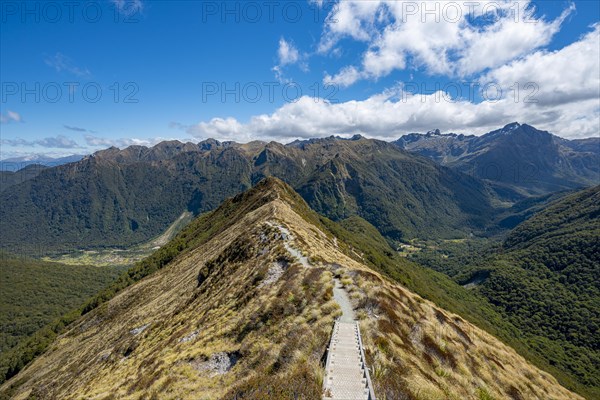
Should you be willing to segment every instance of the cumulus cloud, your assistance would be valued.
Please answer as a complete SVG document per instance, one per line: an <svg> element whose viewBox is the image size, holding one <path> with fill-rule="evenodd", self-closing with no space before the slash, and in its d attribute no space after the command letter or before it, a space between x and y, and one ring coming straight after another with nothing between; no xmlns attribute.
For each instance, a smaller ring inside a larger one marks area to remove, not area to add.
<svg viewBox="0 0 600 400"><path fill-rule="evenodd" d="M292 64L296 63L299 59L299 53L297 49L293 43L287 41L282 37L279 42L278 54L279 64L283 66L285 65Z"/></svg>
<svg viewBox="0 0 600 400"><path fill-rule="evenodd" d="M540 48L549 44L552 38L559 30L564 21L575 9L573 2L563 11L559 17L552 21L546 21L542 19L536 19L532 8L529 8L528 2L518 3L517 14L520 18L516 19L509 13L507 17L501 18L495 23L486 27L482 32L475 32L467 29L464 36L469 44L460 51L459 58L458 73L462 75L468 75L500 66L518 57L528 54L533 50Z"/></svg>
<svg viewBox="0 0 600 400"><path fill-rule="evenodd" d="M326 74L322 82L327 85L334 85L338 87L345 88L350 86L360 79L363 75L358 69L353 66L348 66L343 68L339 73L333 76Z"/></svg>
<svg viewBox="0 0 600 400"><path fill-rule="evenodd" d="M75 65L72 59L59 52L58 52L52 56L46 57L44 61L48 66L54 69L58 72L65 71L79 77L89 77L93 74L86 68L82 68Z"/></svg>
<svg viewBox="0 0 600 400"><path fill-rule="evenodd" d="M284 74L284 67L291 65L298 64L302 70L307 71L308 67L305 61L305 55L302 55L296 47L293 42L289 41L282 37L280 37L277 54L278 62L272 69L275 73L276 78L280 81L285 81Z"/></svg>
<svg viewBox="0 0 600 400"><path fill-rule="evenodd" d="M134 145L147 146L152 146L160 142L166 140L170 140L161 137L144 139L134 138L115 138L101 137L89 134L85 134L84 137L85 141L88 146L98 148L113 147L123 148Z"/></svg>
<svg viewBox="0 0 600 400"><path fill-rule="evenodd" d="M13 122L23 122L21 115L19 113L9 110L8 109L6 113L0 113L0 123L5 124L6 124Z"/></svg>
<svg viewBox="0 0 600 400"><path fill-rule="evenodd" d="M184 128L189 133L200 138L211 137L234 140L270 139L287 140L334 135L352 135L358 133L383 139L393 139L407 132L430 130L434 128L461 133L482 134L514 121L532 124L562 136L572 138L598 136L600 115L599 25L592 26L592 31L574 43L556 51L545 50L576 6L568 2L559 17L551 19L537 15L532 1L501 0L472 2L438 1L424 2L391 0L338 0L327 16L317 51L323 55L337 55L349 40L364 44L358 63L343 66L337 71L323 73L323 83L345 88L361 80L382 78L397 70L417 70L430 77L441 76L443 81L453 80L464 89L462 93L447 93L440 89L425 95L412 95L408 89L413 82L403 84L363 100L335 104L304 96L297 102L284 105L270 114L258 115L245 122L230 118L217 118ZM465 86L467 82L479 82L479 87L492 83L499 91L499 97L489 96L482 101ZM286 40L280 43L280 60L295 59L286 45ZM428 88L435 84L430 78L427 82Z"/></svg>
<svg viewBox="0 0 600 400"><path fill-rule="evenodd" d="M590 32L577 41L561 49L552 52L541 50L502 66L489 72L482 80L496 83L506 91L517 83L523 86L530 82L536 87L529 92L534 93L534 99L539 107L550 106L558 106L581 101L592 100L600 101L600 37L600 24L595 24Z"/></svg>
<svg viewBox="0 0 600 400"><path fill-rule="evenodd" d="M565 137L573 138L597 136L600 113L597 99L582 100L576 104L549 106L542 109L535 103L515 102L511 96L504 96L498 100L474 103L466 99L453 98L449 93L441 91L425 95L409 93L402 85L363 100L334 103L305 96L293 103L286 104L271 114L256 115L245 123L233 118L216 118L185 127L186 132L199 139L213 138L223 140L249 141L254 140L275 140L286 142L294 140L333 135L348 136L359 134L385 140L395 139L408 132L422 132L437 128L443 131L470 134L482 134L514 121L524 122Z"/></svg>
<svg viewBox="0 0 600 400"><path fill-rule="evenodd" d="M463 77L479 73L502 65L548 44L559 30L562 23L575 8L571 3L557 19L549 21L542 17L536 18L530 1L517 1L509 0L470 2L439 1L433 2L398 1L394 0L371 1L350 0L338 2L331 12L323 32L319 47L320 53L329 53L344 37L365 43L367 48L362 55L360 64L345 68L334 76L347 81L369 78L374 79L386 76L395 70L403 70L407 68L422 69L431 74ZM326 75L326 80L332 77Z"/></svg>
<svg viewBox="0 0 600 400"><path fill-rule="evenodd" d="M326 19L326 25L318 48L318 52L325 53L331 50L336 43L344 37L348 36L356 40L366 42L371 41L376 34L376 28L374 25L378 13L382 5L381 1L375 0L373 1L341 1L337 2Z"/></svg>
<svg viewBox="0 0 600 400"><path fill-rule="evenodd" d="M76 149L81 147L77 142L63 135L59 135L54 137L47 137L42 139L32 140L27 140L19 138L13 139L2 139L0 142L3 145L14 147L36 147L36 146L49 148L66 149Z"/></svg>

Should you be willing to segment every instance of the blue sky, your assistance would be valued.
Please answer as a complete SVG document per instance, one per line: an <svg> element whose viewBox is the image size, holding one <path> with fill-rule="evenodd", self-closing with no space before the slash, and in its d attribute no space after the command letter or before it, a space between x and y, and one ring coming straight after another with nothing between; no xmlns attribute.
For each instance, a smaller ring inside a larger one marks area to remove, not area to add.
<svg viewBox="0 0 600 400"><path fill-rule="evenodd" d="M569 138L598 136L600 119L599 14L597 1L482 2L468 2L290 1L181 1L103 0L93 1L1 2L1 137L0 158L31 154L61 155L90 152L113 145L152 144L165 138L196 141L211 137L223 140L276 140L285 142L298 138L359 134L393 140L404 133L439 128L443 131L482 134L517 119Z"/></svg>

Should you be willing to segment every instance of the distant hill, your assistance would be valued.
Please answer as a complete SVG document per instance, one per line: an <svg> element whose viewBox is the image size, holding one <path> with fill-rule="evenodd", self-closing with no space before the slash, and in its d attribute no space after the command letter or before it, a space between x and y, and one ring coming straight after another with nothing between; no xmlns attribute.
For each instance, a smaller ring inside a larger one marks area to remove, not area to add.
<svg viewBox="0 0 600 400"><path fill-rule="evenodd" d="M401 148L430 158L441 164L482 179L490 183L501 197L511 200L517 200L525 196L542 195L558 191L578 188L600 184L600 137L577 140L567 140L539 130L527 124L519 124L515 122L481 136L449 134L442 134L438 131L433 131L426 134L413 134L405 135L394 143Z"/></svg>
<svg viewBox="0 0 600 400"><path fill-rule="evenodd" d="M330 138L297 142L286 145L275 143L253 142L246 144L209 140L196 144L173 141L161 143L153 147L132 146L122 150L112 148L98 152L78 162L44 170L36 177L25 181L0 194L1 243L4 248L41 253L85 247L122 247L145 241L161 233L186 210L198 214L214 209L225 199L241 192L267 176L276 176L291 184L315 210L334 219L341 219L357 214L375 225L388 239L401 240L412 237L446 237L463 236L482 227L493 210L488 188L478 180L439 165L425 158L406 152L387 142L358 137L349 140Z"/></svg>
<svg viewBox="0 0 600 400"><path fill-rule="evenodd" d="M0 160L0 171L4 172L7 171L15 172L32 165L41 165L47 167L52 167L78 161L82 159L85 155L73 155L55 158L41 155L34 155L30 156L26 156L9 158Z"/></svg>
<svg viewBox="0 0 600 400"><path fill-rule="evenodd" d="M267 178L248 191L224 202L216 211L200 216L164 247L129 271L114 285L81 308L69 325L55 328L61 334L46 348L35 338L21 346L20 352L1 359L0 368L4 377L13 377L0 387L0 396L16 398L73 399L85 398L236 399L260 400L317 399L323 396L324 357L330 338L334 320L342 311L334 291L334 276L342 283L358 321L376 396L389 399L448 398L582 400L578 395L560 386L554 377L532 365L506 344L459 316L414 293L409 287L419 287L437 301L461 304L471 317L486 311L480 299L440 275L394 257L371 225L355 217L347 223L351 231L314 213L292 188L274 178ZM41 354L24 369L15 367L36 349ZM408 281L406 286L400 285L392 276ZM501 320L494 327L504 326Z"/></svg>
<svg viewBox="0 0 600 400"><path fill-rule="evenodd" d="M0 192L12 186L16 185L25 181L33 178L37 176L40 172L48 167L42 165L36 164L31 164L16 171L0 171Z"/></svg>
<svg viewBox="0 0 600 400"><path fill-rule="evenodd" d="M514 228L519 224L525 221L537 212L540 211L553 202L578 191L577 189L555 192L540 196L527 197L514 203L511 207L505 209L496 215L494 219L489 223L488 231L493 234L493 232L501 233Z"/></svg>

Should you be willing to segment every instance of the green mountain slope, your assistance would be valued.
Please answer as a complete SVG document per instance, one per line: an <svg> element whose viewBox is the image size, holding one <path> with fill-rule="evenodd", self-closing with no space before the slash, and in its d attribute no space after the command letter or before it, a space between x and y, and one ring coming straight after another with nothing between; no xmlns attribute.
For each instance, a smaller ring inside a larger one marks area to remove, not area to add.
<svg viewBox="0 0 600 400"><path fill-rule="evenodd" d="M501 257L506 263L520 269L519 280L524 282L522 287L507 287L512 280L507 272L497 277L493 274L481 289L492 301L511 313L512 318L519 320L520 325L531 324L531 331L554 340L561 340L579 347L600 351L600 283L597 278L600 273L600 185L566 197L553 203L513 230L504 242L505 254ZM530 302L524 304L523 291Z"/></svg>
<svg viewBox="0 0 600 400"><path fill-rule="evenodd" d="M407 153L389 143L357 137L352 140L333 138L297 142L287 145L257 142L242 145L230 142L221 143L210 140L199 144L164 142L152 148L135 146L122 150L113 148L99 152L79 162L45 170L36 177L26 181L0 194L1 245L4 249L41 253L56 252L85 247L124 247L145 241L161 233L186 210L197 214L214 209L226 198L245 190L265 176L277 176L296 188L314 209L334 219L342 219L352 215L359 215L375 225L388 238L399 240L417 236L453 236L481 228L492 210L491 203L486 187L477 180L438 165L427 159Z"/></svg>
<svg viewBox="0 0 600 400"><path fill-rule="evenodd" d="M523 341L546 359L548 363L566 372L581 384L592 399L600 396L600 331L600 285L598 279L600 272L600 186L592 188L566 195L548 204L510 232L503 242L498 244L478 244L474 242L441 246L436 250L428 250L413 257L429 267L447 273L460 283L471 286L473 291L482 295L508 320L520 329Z"/></svg>

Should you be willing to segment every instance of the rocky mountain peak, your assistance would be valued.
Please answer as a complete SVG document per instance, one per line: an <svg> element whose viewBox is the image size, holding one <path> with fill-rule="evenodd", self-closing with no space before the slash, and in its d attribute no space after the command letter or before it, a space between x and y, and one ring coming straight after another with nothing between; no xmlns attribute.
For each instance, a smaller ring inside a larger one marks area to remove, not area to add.
<svg viewBox="0 0 600 400"><path fill-rule="evenodd" d="M502 128L502 132L506 133L518 129L522 125L517 122L513 122L509 124L508 124Z"/></svg>

